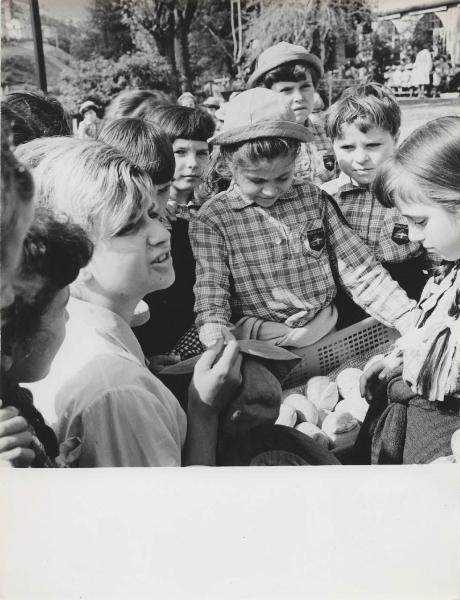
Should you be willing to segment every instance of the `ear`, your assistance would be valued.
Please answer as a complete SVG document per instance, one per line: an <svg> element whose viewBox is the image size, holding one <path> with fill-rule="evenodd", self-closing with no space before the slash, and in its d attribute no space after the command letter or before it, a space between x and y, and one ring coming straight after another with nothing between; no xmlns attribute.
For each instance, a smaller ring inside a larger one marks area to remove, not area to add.
<svg viewBox="0 0 460 600"><path fill-rule="evenodd" d="M76 283L86 284L91 280L93 276L91 270L87 267L89 266L84 266L86 267L81 268L79 274L77 278Z"/></svg>

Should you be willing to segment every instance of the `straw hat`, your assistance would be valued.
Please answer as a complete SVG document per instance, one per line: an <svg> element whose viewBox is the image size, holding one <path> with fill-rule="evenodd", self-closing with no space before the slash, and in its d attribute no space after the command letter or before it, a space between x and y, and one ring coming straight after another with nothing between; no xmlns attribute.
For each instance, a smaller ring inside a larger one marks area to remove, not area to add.
<svg viewBox="0 0 460 600"><path fill-rule="evenodd" d="M297 124L294 113L287 101L282 95L265 88L254 88L241 93L225 106L224 124L222 130L207 141L211 143L225 145L247 141L263 137L278 137L293 138L303 142L309 142L313 140L312 134L302 125Z"/></svg>

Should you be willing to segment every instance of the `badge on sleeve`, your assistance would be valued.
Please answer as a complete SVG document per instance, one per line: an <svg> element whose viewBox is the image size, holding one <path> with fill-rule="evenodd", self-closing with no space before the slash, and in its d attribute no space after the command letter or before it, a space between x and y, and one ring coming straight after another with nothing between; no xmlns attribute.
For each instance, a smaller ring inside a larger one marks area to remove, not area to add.
<svg viewBox="0 0 460 600"><path fill-rule="evenodd" d="M395 243L399 245L403 245L409 243L408 230L408 225L399 223L395 223L392 234L392 239Z"/></svg>
<svg viewBox="0 0 460 600"><path fill-rule="evenodd" d="M325 154L327 155L323 155L323 163L325 168L330 171L334 170L335 166L335 155L331 154Z"/></svg>
<svg viewBox="0 0 460 600"><path fill-rule="evenodd" d="M325 234L324 229L321 227L307 231L307 236L309 245L311 250L318 251L322 250L325 244Z"/></svg>

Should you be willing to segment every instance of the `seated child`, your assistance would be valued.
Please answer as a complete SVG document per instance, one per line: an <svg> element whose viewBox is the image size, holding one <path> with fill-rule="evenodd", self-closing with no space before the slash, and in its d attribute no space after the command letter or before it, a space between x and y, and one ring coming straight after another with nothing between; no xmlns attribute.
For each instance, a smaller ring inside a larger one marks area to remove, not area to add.
<svg viewBox="0 0 460 600"><path fill-rule="evenodd" d="M175 170L169 190L169 200L167 206L169 225L171 236L171 251L175 277L174 283L168 288L147 296L145 300L150 306L151 319L144 325L135 328L135 334L147 356L169 354L178 355L183 359L199 354L203 349L196 334L194 308L195 262L189 240L189 222L201 203L197 190L202 182L204 173L209 161L209 147L207 141L214 132L214 122L211 116L201 109L173 105L154 108L144 117L159 127L172 144L175 162Z"/></svg>
<svg viewBox="0 0 460 600"><path fill-rule="evenodd" d="M148 369L141 349L129 325L135 308L144 295L171 285L174 279L170 250L170 236L158 217L157 188L172 179L174 168L172 150L166 138L159 133L155 142L157 162L148 172L135 166L116 150L100 142L66 138L50 138L33 141L20 147L17 152L34 170L38 201L68 215L83 227L94 244L93 256L71 289L66 337L48 376L33 389L37 405L42 410L51 403L57 414L56 434L60 443L71 436L82 439L79 467L112 466L178 466L183 463L215 464L215 455L218 414L240 382L240 357L236 342L217 344L202 356L196 366L188 400L188 421L176 398Z"/></svg>
<svg viewBox="0 0 460 600"><path fill-rule="evenodd" d="M386 208L378 202L371 188L379 166L394 153L398 139L401 120L401 112L395 97L382 86L374 82L346 89L339 100L328 109L326 120L326 130L333 143L335 154L342 173L337 179L323 184L322 189L334 197L342 213L349 224L370 249L376 258L407 293L409 297L418 300L428 277L424 272L428 263L425 250L419 242L410 242L408 235L408 222L395 207Z"/></svg>
<svg viewBox="0 0 460 600"><path fill-rule="evenodd" d="M302 143L296 162L296 177L318 184L329 180L335 176L335 161L332 147L321 123L313 123L308 119L313 110L315 91L324 72L322 64L318 57L307 52L303 47L285 42L280 42L261 53L259 57L254 71L247 82L249 87L263 86L283 95L288 100L296 118L296 122L306 127L312 135L311 141Z"/></svg>
<svg viewBox="0 0 460 600"><path fill-rule="evenodd" d="M398 339L392 352L365 372L361 380L361 391L368 399L370 406L355 447L357 462L385 464L426 463L451 454L451 437L460 426L460 173L460 117L450 116L437 119L427 123L412 133L400 146L393 157L382 168L374 183L376 196L386 207L396 206L408 220L410 241L421 243L428 250L435 250L445 261L433 278L428 281L419 303L421 313L414 326Z"/></svg>
<svg viewBox="0 0 460 600"><path fill-rule="evenodd" d="M404 332L412 318L411 312L415 305L374 258L360 238L348 227L333 200L312 183L294 180L295 161L301 141L310 140L309 130L297 123L293 111L280 95L262 87L242 93L228 104L224 129L210 141L219 145L223 158L233 175L232 185L203 206L190 224L191 243L197 263L195 291L197 323L201 340L206 347L222 337L227 328L234 322L236 338L262 340L286 347L301 356L303 349L334 329L338 317L334 302L337 280L349 291L353 299L379 320Z"/></svg>

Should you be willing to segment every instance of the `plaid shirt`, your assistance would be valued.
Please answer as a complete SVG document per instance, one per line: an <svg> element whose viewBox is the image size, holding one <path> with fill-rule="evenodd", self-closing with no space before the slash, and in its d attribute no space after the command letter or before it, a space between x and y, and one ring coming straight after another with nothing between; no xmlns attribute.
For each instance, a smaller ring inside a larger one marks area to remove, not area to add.
<svg viewBox="0 0 460 600"><path fill-rule="evenodd" d="M314 141L307 143L302 143L299 155L296 160L295 176L299 179L311 182L320 185L324 182L328 181L337 175L335 164L335 157L332 145L325 132L324 127L320 124L307 121L305 125L314 137ZM325 166L323 158L325 156L329 157L331 169L330 170Z"/></svg>
<svg viewBox="0 0 460 600"><path fill-rule="evenodd" d="M399 212L396 208L385 208L369 189L353 184L349 176L342 173L340 177L321 186L323 190L335 198L343 215L351 227L369 247L379 262L394 263L400 263L420 255L425 251L419 242L410 242L408 235L408 222Z"/></svg>
<svg viewBox="0 0 460 600"><path fill-rule="evenodd" d="M386 324L393 326L415 306L375 259L357 235L348 227L332 199L312 184L295 181L291 188L271 208L263 208L242 198L235 184L206 203L191 222L189 231L193 250L197 263L195 288L197 324L202 342L206 345L221 336L222 327L244 316L256 316L265 320L285 323L291 327L303 327L322 309L331 303L336 294L335 275L354 298L370 314Z"/></svg>

